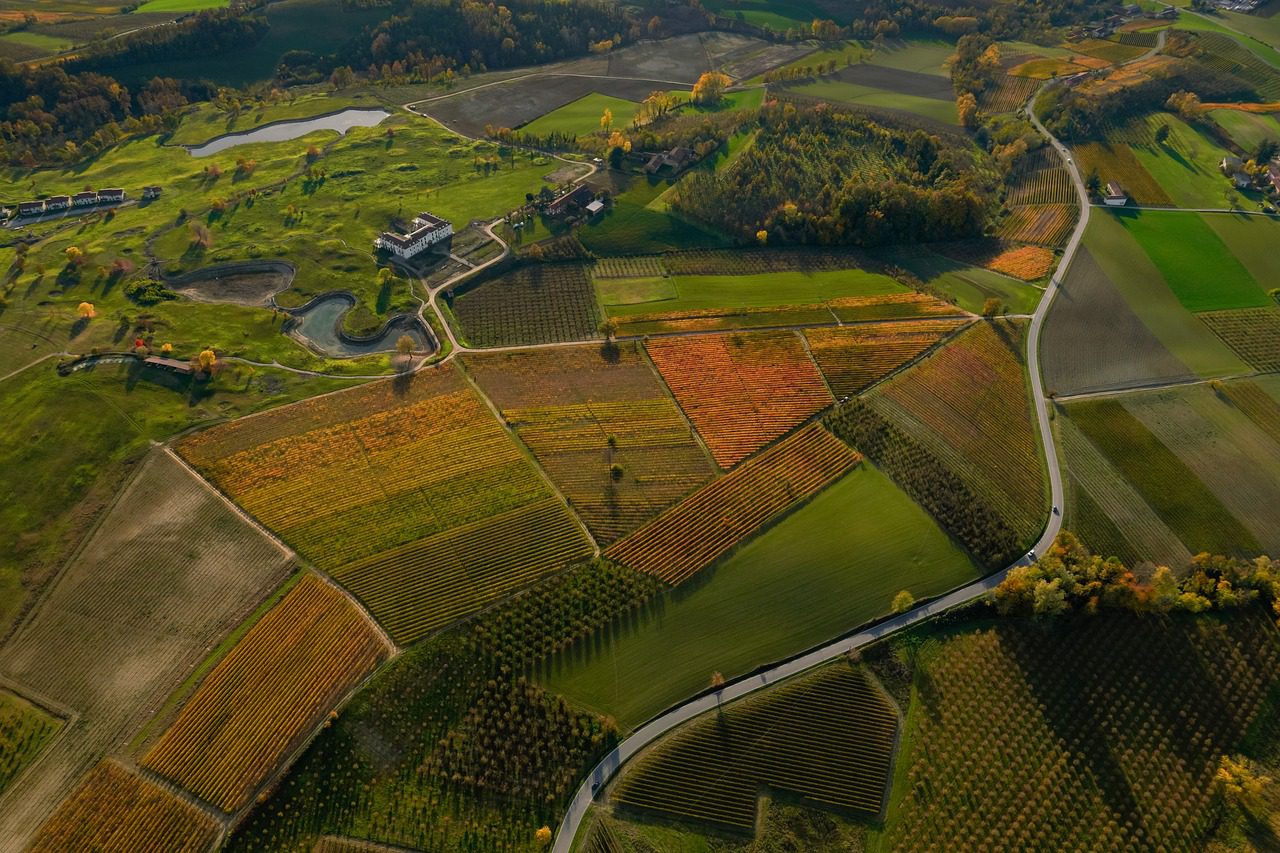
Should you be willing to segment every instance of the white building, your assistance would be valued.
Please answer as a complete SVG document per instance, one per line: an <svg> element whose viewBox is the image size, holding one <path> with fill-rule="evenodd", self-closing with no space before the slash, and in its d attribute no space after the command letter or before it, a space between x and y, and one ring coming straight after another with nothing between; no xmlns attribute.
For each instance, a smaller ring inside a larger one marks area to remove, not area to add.
<svg viewBox="0 0 1280 853"><path fill-rule="evenodd" d="M70 196L64 195L50 196L45 202L45 209L49 211L63 210L71 207L71 200Z"/></svg>
<svg viewBox="0 0 1280 853"><path fill-rule="evenodd" d="M452 236L453 232L452 224L427 212L423 212L412 221L409 233L401 234L389 231L384 232L374 240L375 249L386 249L399 257L407 259Z"/></svg>
<svg viewBox="0 0 1280 853"><path fill-rule="evenodd" d="M1108 182L1104 199L1104 203L1108 206L1125 206L1128 202L1128 197L1119 184L1114 182Z"/></svg>

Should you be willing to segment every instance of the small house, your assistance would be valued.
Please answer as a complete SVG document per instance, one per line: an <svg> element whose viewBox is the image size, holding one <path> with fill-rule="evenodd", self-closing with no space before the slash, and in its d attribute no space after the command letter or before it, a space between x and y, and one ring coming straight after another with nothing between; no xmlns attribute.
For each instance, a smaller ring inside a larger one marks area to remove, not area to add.
<svg viewBox="0 0 1280 853"><path fill-rule="evenodd" d="M189 375L193 373L193 368L188 362L170 358L150 356L143 360L144 366L183 375Z"/></svg>
<svg viewBox="0 0 1280 853"><path fill-rule="evenodd" d="M120 203L126 200L127 194L123 189L115 188L99 190L98 195L99 202L106 203Z"/></svg>
<svg viewBox="0 0 1280 853"><path fill-rule="evenodd" d="M1135 3L1129 3L1121 6L1120 8L1121 14L1127 17L1137 17L1141 15L1142 11L1140 6Z"/></svg>
<svg viewBox="0 0 1280 853"><path fill-rule="evenodd" d="M94 205L98 203L99 197L97 192L89 190L80 192L72 196L72 206L79 207Z"/></svg>
<svg viewBox="0 0 1280 853"><path fill-rule="evenodd" d="M1106 192L1103 199L1106 206L1118 207L1125 206L1128 201L1128 197L1119 184L1113 181L1107 183L1106 188Z"/></svg>
<svg viewBox="0 0 1280 853"><path fill-rule="evenodd" d="M162 187L155 185L144 187L142 193L142 200L153 200L159 198L162 193Z"/></svg>
<svg viewBox="0 0 1280 853"><path fill-rule="evenodd" d="M595 198L594 193L591 188L585 185L578 185L549 202L545 209L545 213L550 216L561 216L566 215L591 203Z"/></svg>
<svg viewBox="0 0 1280 853"><path fill-rule="evenodd" d="M71 205L71 200L70 196L64 195L52 196L45 200L44 205L45 210L50 211L56 211L68 209Z"/></svg>
<svg viewBox="0 0 1280 853"><path fill-rule="evenodd" d="M605 208L604 202L598 199L595 199L585 206L585 211L589 216L593 216L601 212Z"/></svg>
<svg viewBox="0 0 1280 853"><path fill-rule="evenodd" d="M1273 162L1268 164L1267 171L1267 178L1273 189L1280 194L1280 166Z"/></svg>
<svg viewBox="0 0 1280 853"><path fill-rule="evenodd" d="M32 216L42 214L45 210L46 206L44 201L26 201L18 203L18 216Z"/></svg>

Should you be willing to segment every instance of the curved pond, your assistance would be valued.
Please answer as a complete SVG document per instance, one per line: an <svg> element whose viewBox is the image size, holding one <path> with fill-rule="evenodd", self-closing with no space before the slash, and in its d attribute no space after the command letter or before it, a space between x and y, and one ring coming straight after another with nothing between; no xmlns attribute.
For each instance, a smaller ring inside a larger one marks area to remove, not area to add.
<svg viewBox="0 0 1280 853"><path fill-rule="evenodd" d="M215 138L201 145L188 147L189 154L196 157L208 156L239 145L266 142L278 142L298 138L318 130L332 130L342 134L354 127L371 127L379 124L391 114L384 109L365 109L353 108L330 114L307 119L269 123L253 130L229 134Z"/></svg>
<svg viewBox="0 0 1280 853"><path fill-rule="evenodd" d="M342 293L333 293L318 297L300 309L288 309L293 318L290 333L305 340L314 348L330 357L348 357L394 351L397 339L402 335L409 335L415 342L416 350L423 352L433 352L437 349L434 339L417 316L399 315L390 319L378 334L367 339L354 338L340 332L342 316L357 302L352 296Z"/></svg>

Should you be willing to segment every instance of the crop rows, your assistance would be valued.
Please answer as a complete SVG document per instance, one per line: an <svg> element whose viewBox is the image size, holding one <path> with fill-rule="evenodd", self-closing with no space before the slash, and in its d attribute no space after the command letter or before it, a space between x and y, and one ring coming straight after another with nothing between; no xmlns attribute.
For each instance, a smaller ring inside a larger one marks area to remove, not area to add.
<svg viewBox="0 0 1280 853"><path fill-rule="evenodd" d="M1065 241L1075 224L1078 211L1074 204L1031 204L1012 207L1008 215L1000 224L998 233L1001 238L1014 242L1038 244L1053 247Z"/></svg>
<svg viewBox="0 0 1280 853"><path fill-rule="evenodd" d="M1127 115L1108 119L1104 122L1103 137L1109 144L1131 146L1155 146L1155 128L1160 116L1140 115Z"/></svg>
<svg viewBox="0 0 1280 853"><path fill-rule="evenodd" d="M1269 307L1262 308L1230 310L1202 313L1198 316L1223 342L1252 367L1263 372L1280 371L1280 311Z"/></svg>
<svg viewBox="0 0 1280 853"><path fill-rule="evenodd" d="M18 696L0 689L0 795L28 763L35 758L61 727L62 722L37 706Z"/></svg>
<svg viewBox="0 0 1280 853"><path fill-rule="evenodd" d="M1072 45L1072 49L1081 54L1099 59L1111 64L1119 64L1135 58L1146 51L1143 47L1118 42L1100 39L1088 39Z"/></svg>
<svg viewBox="0 0 1280 853"><path fill-rule="evenodd" d="M818 805L876 815L881 811L897 728L897 715L890 703L864 672L843 665L832 667L689 724L638 761L618 783L612 797L620 805L673 817L713 823L749 832L756 826L756 807L762 789L785 791Z"/></svg>
<svg viewBox="0 0 1280 853"><path fill-rule="evenodd" d="M906 421L925 443L936 442L955 462L953 469L976 477L975 488L987 494L1018 529L1029 532L1040 520L1044 502L1040 461L1025 386L1021 348L1023 340L1021 328L1008 323L981 322L918 365L876 389L873 403L891 418L905 411Z"/></svg>
<svg viewBox="0 0 1280 853"><path fill-rule="evenodd" d="M1049 275L1057 258L1053 251L1042 246L1009 246L997 241L967 241L933 246L935 251L956 259L1025 281L1035 281Z"/></svg>
<svg viewBox="0 0 1280 853"><path fill-rule="evenodd" d="M916 292L907 292L872 296L841 297L828 302L831 310L842 323L854 323L876 320L896 320L912 318L934 318L948 316L962 316L965 312L950 303L924 293Z"/></svg>
<svg viewBox="0 0 1280 853"><path fill-rule="evenodd" d="M587 268L581 263L538 263L519 267L452 298L451 306L466 340L474 347L493 347L588 340L596 337L600 318Z"/></svg>
<svg viewBox="0 0 1280 853"><path fill-rule="evenodd" d="M466 364L480 386L494 402L601 544L606 544L626 534L710 478L714 470L688 424L645 359L637 341L605 347L595 345L466 357Z"/></svg>
<svg viewBox="0 0 1280 853"><path fill-rule="evenodd" d="M1221 390L1235 407L1245 414L1251 421L1276 442L1280 444L1280 404L1255 383L1247 381L1223 383Z"/></svg>
<svg viewBox="0 0 1280 853"><path fill-rule="evenodd" d="M1205 51L1196 57L1203 63L1216 70L1237 76L1254 88L1264 100L1280 100L1280 73L1229 36L1218 33L1203 32L1198 34L1195 44Z"/></svg>
<svg viewBox="0 0 1280 853"><path fill-rule="evenodd" d="M1006 198L1009 205L1049 204L1075 204L1076 194L1069 172L1049 146L1045 146L1024 156L1016 169L1015 177Z"/></svg>
<svg viewBox="0 0 1280 853"><path fill-rule="evenodd" d="M518 547L516 541L484 543L507 553L475 564L468 576L450 576L466 585L474 601L486 600L509 588L513 574L527 578L532 565L521 550L550 554L561 548L576 553L581 550L581 536L564 543L550 539L563 529L527 530L517 523L522 508L544 507L552 491L494 416L453 367L416 373L408 382L373 383L381 390L353 389L218 427L183 442L179 449L230 496L316 564L342 578L359 577L362 599L378 602L373 613L400 626L438 624L443 612L438 588L399 585L386 573L387 590L374 590L387 562L378 555L412 550L412 543L427 539L426 549L447 541L468 551L481 546L467 537L516 530L526 538ZM486 577L476 573L480 564L492 570L492 589L485 590ZM397 641L417 639L396 629ZM487 519L503 518L490 527Z"/></svg>
<svg viewBox="0 0 1280 853"><path fill-rule="evenodd" d="M892 371L915 358L966 322L960 318L862 324L831 329L812 329L805 332L811 354L821 369L834 393L840 397L853 396Z"/></svg>
<svg viewBox="0 0 1280 853"><path fill-rule="evenodd" d="M861 457L816 423L804 429L694 493L634 533L605 550L606 556L640 571L652 574L671 584L679 584L707 566L798 501L812 495L857 464Z"/></svg>
<svg viewBox="0 0 1280 853"><path fill-rule="evenodd" d="M160 850L186 853L207 850L215 839L218 827L211 816L109 760L97 765L40 829L30 849L34 853L65 853L69 851L94 851L98 853L135 853L142 850Z"/></svg>
<svg viewBox="0 0 1280 853"><path fill-rule="evenodd" d="M662 257L667 268L674 275L750 275L774 272L803 271L828 271L866 267L866 256L853 250L831 249L727 249L723 250L693 250L670 253Z"/></svg>
<svg viewBox="0 0 1280 853"><path fill-rule="evenodd" d="M1042 82L1033 78L1002 73L995 76L995 85L984 91L980 104L984 112L991 114L1014 112L1020 109L1037 89Z"/></svg>
<svg viewBox="0 0 1280 853"><path fill-rule="evenodd" d="M790 332L764 332L658 339L648 341L647 350L677 400L720 465L727 469L770 441L781 436L832 402L831 396L798 335Z"/></svg>
<svg viewBox="0 0 1280 853"><path fill-rule="evenodd" d="M590 556L592 548L580 528L558 499L547 497L537 502L525 504L502 514L495 514L334 569L334 577L358 597L396 640L406 642L443 627L573 561Z"/></svg>
<svg viewBox="0 0 1280 853"><path fill-rule="evenodd" d="M387 648L362 614L338 590L309 574L257 623L222 659L181 709L176 719L145 756L141 764L230 813L243 807L294 746L329 713L344 694L387 656Z"/></svg>
<svg viewBox="0 0 1280 853"><path fill-rule="evenodd" d="M592 269L592 275L596 278L653 278L666 276L668 272L661 255L642 255L636 256L609 257L597 259Z"/></svg>
<svg viewBox="0 0 1280 853"><path fill-rule="evenodd" d="M1080 143L1073 148L1079 165L1084 172L1097 172L1103 182L1116 181L1136 204L1151 206L1172 206L1172 200L1165 190L1133 153L1133 143L1110 142L1104 143ZM1147 127L1140 123L1132 126Z"/></svg>
<svg viewBox="0 0 1280 853"><path fill-rule="evenodd" d="M698 309L637 314L618 317L619 335L640 336L675 333L732 331L764 327L820 325L836 322L830 307L820 304L804 305Z"/></svg>
<svg viewBox="0 0 1280 853"><path fill-rule="evenodd" d="M1249 610L1227 620L1160 620L1116 614L1053 626L1012 626L969 632L947 640L927 656L920 682L931 685L910 715L904 799L885 846L905 850L1009 849L1024 850L1201 850L1205 835L1220 816L1213 780L1222 756L1234 753L1280 671L1277 632L1260 610Z"/></svg>
<svg viewBox="0 0 1280 853"><path fill-rule="evenodd" d="M1140 47L1147 49L1154 47L1157 43L1158 38L1157 33L1153 30L1148 30L1144 31L1122 31L1117 34L1117 39L1120 44Z"/></svg>

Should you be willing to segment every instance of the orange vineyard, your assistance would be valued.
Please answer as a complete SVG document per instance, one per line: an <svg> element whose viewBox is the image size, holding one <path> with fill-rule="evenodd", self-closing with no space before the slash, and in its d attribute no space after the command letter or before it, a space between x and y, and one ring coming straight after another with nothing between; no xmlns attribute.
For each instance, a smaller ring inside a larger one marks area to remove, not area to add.
<svg viewBox="0 0 1280 853"><path fill-rule="evenodd" d="M862 457L819 425L815 423L698 491L605 552L608 557L630 567L654 575L671 584L679 584L707 566L766 523L798 502L820 490L858 463Z"/></svg>
<svg viewBox="0 0 1280 853"><path fill-rule="evenodd" d="M211 817L188 803L108 760L97 765L43 825L30 849L34 853L65 853L78 850L102 853L132 853L144 850L161 850L185 853L209 849L219 828Z"/></svg>
<svg viewBox="0 0 1280 853"><path fill-rule="evenodd" d="M882 377L919 355L968 321L960 319L943 319L863 324L839 328L806 330L805 334L812 354L834 392L841 397L857 394Z"/></svg>
<svg viewBox="0 0 1280 853"><path fill-rule="evenodd" d="M834 401L797 335L790 332L762 332L650 340L647 350L678 401L721 466L728 468L768 442L779 437Z"/></svg>
<svg viewBox="0 0 1280 853"><path fill-rule="evenodd" d="M359 680L387 656L388 650L360 612L337 589L309 574L255 625L217 665L183 707L174 722L142 760L142 764L230 813L242 807L283 759Z"/></svg>

